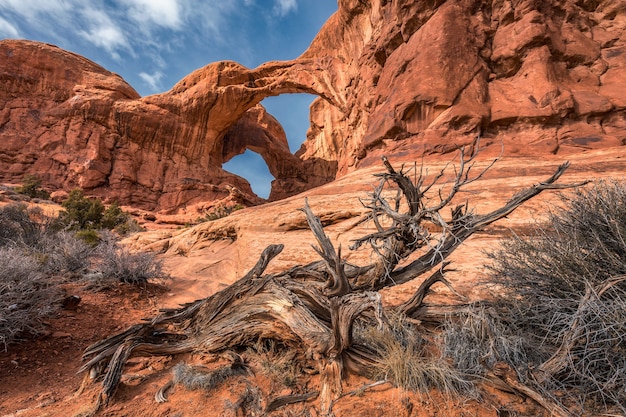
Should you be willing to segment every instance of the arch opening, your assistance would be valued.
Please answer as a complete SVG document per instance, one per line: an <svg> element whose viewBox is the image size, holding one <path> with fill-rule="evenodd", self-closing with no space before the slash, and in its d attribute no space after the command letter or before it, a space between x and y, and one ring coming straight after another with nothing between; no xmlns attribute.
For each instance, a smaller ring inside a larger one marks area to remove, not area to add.
<svg viewBox="0 0 626 417"><path fill-rule="evenodd" d="M271 182L275 179L270 172L266 163L258 153L246 149L244 153L235 156L227 162L222 165L222 169L239 176L247 180L251 187L253 192L258 196L264 199L268 199L271 189Z"/></svg>
<svg viewBox="0 0 626 417"><path fill-rule="evenodd" d="M285 132L291 153L293 154L298 151L306 139L307 132L310 125L310 105L318 96L306 93L290 93L264 98L261 103L272 116L277 119L282 126Z"/></svg>
<svg viewBox="0 0 626 417"><path fill-rule="evenodd" d="M273 146L267 142L268 137L263 128L259 130L253 125L251 130L245 119L240 120L224 137L223 157L225 162L221 165L223 169L247 180L256 195L264 199L285 197L285 186L291 190L288 194L299 191L291 185L293 170L287 167L297 162L297 158L293 154L298 151L306 139L306 135L310 125L310 105L318 96L305 93L287 93L279 96L267 97L260 103L271 116L277 122L284 133L282 140L287 142L280 145L281 140ZM276 160L276 151L282 147L284 153L289 151L292 155L284 154ZM275 179L280 180L275 184L280 191L272 190L272 183ZM271 165L271 172L268 164L277 164L277 166ZM297 173L293 178L300 178ZM277 137L283 136L281 131ZM282 173L288 177L280 177ZM245 138L243 143L238 141Z"/></svg>

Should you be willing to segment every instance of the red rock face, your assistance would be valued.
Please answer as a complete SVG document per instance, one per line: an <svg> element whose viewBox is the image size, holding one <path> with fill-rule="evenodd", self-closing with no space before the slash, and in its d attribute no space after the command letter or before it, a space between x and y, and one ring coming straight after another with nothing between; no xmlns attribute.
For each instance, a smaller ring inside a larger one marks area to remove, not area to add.
<svg viewBox="0 0 626 417"><path fill-rule="evenodd" d="M256 104L262 97L244 106L226 92L199 91L193 74L169 93L142 98L118 76L83 58L49 45L22 41L1 41L0 46L2 87L0 91L0 179L19 181L26 172L37 172L48 186L67 189L80 187L107 199L152 210L173 211L187 206L234 196L237 201L248 205L262 202L253 192L246 181L221 169L222 163L249 147L258 152L267 160L277 178L299 177L301 161L290 154L284 133L275 120ZM240 66L230 63L222 63L204 68L206 88L220 89L211 79ZM248 136L246 131L237 130L239 126L250 126L255 135ZM224 138L228 139L228 153L223 153ZM287 160L293 164L291 171L285 167Z"/></svg>
<svg viewBox="0 0 626 417"><path fill-rule="evenodd" d="M301 157L324 156L338 160L339 175L357 167L377 163L381 154L413 154L416 158L425 153L445 153L479 134L483 137L482 144L499 152L503 145L505 154L544 155L548 153L570 153L592 148L624 145L626 138L625 104L626 72L626 19L622 1L575 2L571 1L407 1L376 1L364 3L356 1L340 1L340 8L304 56L319 55L334 32L340 35L333 43L341 51L332 53L343 62L342 89L346 112L319 101L312 107L319 109Z"/></svg>
<svg viewBox="0 0 626 417"><path fill-rule="evenodd" d="M245 180L221 170L222 163L248 148L262 155L275 179L270 199L280 199L377 162L381 154L411 156L448 152L481 134L483 146L510 154L540 155L577 152L599 147L622 146L626 141L626 12L621 1L462 0L458 1L382 0L368 2L341 0L338 12L330 18L304 55L292 61L267 63L251 70L233 62L218 62L193 72L166 93L141 98L122 78L79 56L48 45L22 41L0 41L0 180L18 180L27 172L37 172L48 185L68 189L79 185L93 194L151 210L170 211L235 195L246 204L260 203ZM290 154L282 127L257 104L265 97L301 91L320 96L311 106L311 125L305 142L295 156Z"/></svg>

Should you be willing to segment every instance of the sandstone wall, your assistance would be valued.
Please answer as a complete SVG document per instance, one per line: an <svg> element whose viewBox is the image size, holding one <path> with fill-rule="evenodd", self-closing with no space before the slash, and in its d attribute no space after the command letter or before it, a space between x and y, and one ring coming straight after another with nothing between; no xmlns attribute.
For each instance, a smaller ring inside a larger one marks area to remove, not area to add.
<svg viewBox="0 0 626 417"><path fill-rule="evenodd" d="M549 154L579 152L594 148L622 146L626 143L626 6L623 1L523 0L427 0L340 0L338 12L329 19L306 52L293 61L270 62L252 70L230 61L213 63L186 76L168 92L141 98L123 79L82 57L49 45L25 41L0 41L0 180L17 181L27 172L37 172L48 186L67 188L80 186L97 195L142 208L169 212L215 200L236 199L245 204L260 203L246 181L221 169L226 160L249 149L261 154L275 178L270 199L279 199L332 180L354 170L377 162L381 154L418 158L424 154L445 154L480 134L487 152L539 156ZM290 153L282 127L259 104L264 97L300 92L319 95L311 107L311 125L305 142L295 156Z"/></svg>
<svg viewBox="0 0 626 417"><path fill-rule="evenodd" d="M478 134L483 137L482 145L511 154L538 155L575 152L598 147L621 146L626 142L625 100L626 78L626 3L622 1L537 1L533 0L455 1L340 1L340 11L327 23L304 56L319 56L330 43L338 49L334 54L342 63L335 78L344 91L345 112L319 99L313 106L312 128L300 154L301 158L320 157L337 159L340 175L357 167L373 164L382 153L422 154L447 152Z"/></svg>

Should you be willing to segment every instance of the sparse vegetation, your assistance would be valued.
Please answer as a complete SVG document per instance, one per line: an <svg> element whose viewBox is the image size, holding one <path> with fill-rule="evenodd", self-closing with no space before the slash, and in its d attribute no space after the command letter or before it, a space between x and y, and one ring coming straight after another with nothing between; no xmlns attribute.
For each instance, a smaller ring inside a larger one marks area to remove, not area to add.
<svg viewBox="0 0 626 417"><path fill-rule="evenodd" d="M558 415L623 415L626 410L626 184L610 180L600 182L591 187L560 196L562 204L550 212L547 223L538 225L534 234L526 237L516 237L502 243L501 249L490 254L493 261L490 284L497 284L492 301L473 304L462 313L459 320L450 320L445 324L442 339L444 353L461 371L481 377L510 366L518 379L537 393L536 401L545 401L546 408L556 410Z"/></svg>
<svg viewBox="0 0 626 417"><path fill-rule="evenodd" d="M19 244L29 246L33 245L42 237L42 226L32 220L28 211L28 207L24 204L14 202L0 208L0 246L11 244Z"/></svg>
<svg viewBox="0 0 626 417"><path fill-rule="evenodd" d="M116 238L110 233L94 230L94 226L103 224L96 214L101 213L108 225L130 224L130 217L116 206L111 210L100 210L103 206L95 200L84 198L80 192L75 192L71 196L61 220L48 217L38 208L29 209L23 202L13 202L0 208L0 343L5 346L18 340L21 336L36 335L42 328L42 320L59 307L59 287L66 281L88 282L90 287L98 289L108 288L116 282L145 285L150 279L166 277L154 254L132 253L117 244ZM100 282L94 282L94 277L100 277ZM81 212L81 208L87 210L87 214ZM60 228L60 224L72 226ZM85 229L76 229L82 224Z"/></svg>
<svg viewBox="0 0 626 417"><path fill-rule="evenodd" d="M214 221L227 216L236 211L240 210L245 207L239 204L225 206L227 205L219 205L212 208L206 211L203 216L198 218L196 222L200 223L208 221Z"/></svg>
<svg viewBox="0 0 626 417"><path fill-rule="evenodd" d="M23 179L23 184L15 189L16 193L22 194L34 199L35 198L42 199L46 200L50 198L50 194L45 190L41 188L41 181L38 176L30 174L26 174Z"/></svg>
<svg viewBox="0 0 626 417"><path fill-rule="evenodd" d="M503 293L498 304L499 314L507 321L506 337L513 335L524 338L534 351L540 351L542 355L527 358L527 365L534 368L533 377L537 381L536 388L549 394L557 390L567 393L566 401L575 401L585 416L594 412L611 412L616 406L620 413L626 413L626 184L615 181L602 181L589 188L577 190L573 193L562 195L562 207L552 211L547 225L528 238L516 238L504 243L501 250L493 254L493 281L501 284Z"/></svg>
<svg viewBox="0 0 626 417"><path fill-rule="evenodd" d="M0 344L5 347L26 335L37 335L43 328L41 320L56 309L54 303L55 297L58 292L55 286L51 283L46 274L42 272L41 267L37 259L30 255L21 247L10 245L0 247Z"/></svg>

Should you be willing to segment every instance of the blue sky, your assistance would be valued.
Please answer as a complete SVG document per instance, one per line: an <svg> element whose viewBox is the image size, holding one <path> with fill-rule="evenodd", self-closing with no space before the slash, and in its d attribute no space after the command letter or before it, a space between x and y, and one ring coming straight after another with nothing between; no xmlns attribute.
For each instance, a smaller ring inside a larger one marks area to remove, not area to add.
<svg viewBox="0 0 626 417"><path fill-rule="evenodd" d="M111 71L118 73L143 96L168 90L188 73L209 63L221 60L233 60L251 68L272 60L284 60L296 58L306 49L324 23L337 9L337 0L0 0L0 38L26 39L47 42L87 57ZM297 151L304 140L308 122L308 109L313 97L302 93L269 98L261 102L281 123L285 129L292 152ZM256 193L266 198L272 178L260 156L247 151L243 156L236 157L223 168L247 178Z"/></svg>

